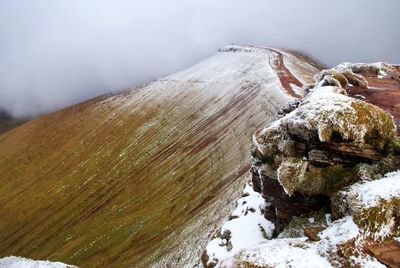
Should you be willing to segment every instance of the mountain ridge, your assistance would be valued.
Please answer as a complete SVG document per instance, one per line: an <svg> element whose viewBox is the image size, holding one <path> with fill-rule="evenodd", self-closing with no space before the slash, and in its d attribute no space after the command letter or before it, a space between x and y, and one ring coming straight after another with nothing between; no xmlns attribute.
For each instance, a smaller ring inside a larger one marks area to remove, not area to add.
<svg viewBox="0 0 400 268"><path fill-rule="evenodd" d="M48 259L86 267L117 266L184 266L199 264L201 252L211 232L229 213L235 199L240 195L243 182L248 176L250 143L253 130L265 125L288 101L302 95L302 85L312 82L312 76L320 70L287 52L272 52L261 48L252 51L218 52L209 58L185 70L126 91L104 95L40 117L0 135L0 171L2 175L0 189L0 216L7 220L0 222L0 256L17 255L37 259ZM188 246L195 250L187 251Z"/></svg>

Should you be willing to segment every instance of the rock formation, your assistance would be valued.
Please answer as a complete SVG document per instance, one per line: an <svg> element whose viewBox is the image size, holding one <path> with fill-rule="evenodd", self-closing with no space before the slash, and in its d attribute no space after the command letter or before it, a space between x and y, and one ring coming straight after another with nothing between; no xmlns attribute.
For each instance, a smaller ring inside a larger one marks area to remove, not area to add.
<svg viewBox="0 0 400 268"><path fill-rule="evenodd" d="M269 228L269 235L252 242L247 239L245 244L236 241L228 248L218 242L223 236L222 230L211 240L204 253L204 265L210 267L363 267L368 266L375 267L384 264L389 267L399 267L400 231L400 144L396 125L399 119L399 110L394 108L400 101L400 74L398 66L380 63L376 64L343 64L331 69L322 71L315 76L315 83L305 87L306 95L302 100L292 101L278 113L277 120L263 129L256 132L253 138L254 147L252 151L253 161L251 169L252 187L266 200L256 206L253 201L254 213L263 212L266 222L257 221L264 226L273 223L274 229ZM233 220L228 220L223 226L223 231L230 233L238 228ZM248 229L254 228L254 222L248 222ZM235 237L241 236L235 231Z"/></svg>
<svg viewBox="0 0 400 268"><path fill-rule="evenodd" d="M396 101L385 98L378 98L372 93L369 98L363 98L360 93L367 94L377 88L370 85L393 85L393 81L400 81L398 67L386 64L344 64L335 68L323 71L315 76L315 84L307 87L308 94L300 102L292 103L283 109L276 121L254 135L253 163L251 169L253 188L262 194L266 201L265 218L275 224L275 237L292 237L294 223L301 217L309 217L321 212L331 213L333 220L351 216L358 230L352 241L341 242L342 253L336 251L331 253L332 262L343 261L354 264L348 257L370 253L383 263L397 268L398 260L391 257L394 253L379 254L375 252L398 252L400 246L391 239L400 235L400 175L388 173L400 169L400 146L396 124L399 119L399 111L388 109L388 103L396 105ZM317 234L326 228L326 223L318 227L308 227L303 224L301 228L310 241L320 241ZM396 88L387 88L389 96L399 97L400 86ZM391 249L380 249L382 239L391 245ZM389 75L391 81L378 83L376 79L384 80ZM243 264L244 256L235 258Z"/></svg>
<svg viewBox="0 0 400 268"><path fill-rule="evenodd" d="M266 200L270 204L265 213L266 218L276 224L276 230L277 234L285 228L293 216L302 215L325 208L329 209L330 202L340 189L355 183L393 170L399 166L399 160L400 144L396 135L396 128L392 115L380 108L364 101L347 96L347 92L344 88L351 84L358 87L367 88L367 81L363 76L353 73L354 66L347 66L323 71L316 76L316 85L310 89L309 94L298 104L297 108L285 109L290 112L266 128L255 134L254 141L255 147L252 153L254 160L252 167L252 179L255 190L261 192Z"/></svg>

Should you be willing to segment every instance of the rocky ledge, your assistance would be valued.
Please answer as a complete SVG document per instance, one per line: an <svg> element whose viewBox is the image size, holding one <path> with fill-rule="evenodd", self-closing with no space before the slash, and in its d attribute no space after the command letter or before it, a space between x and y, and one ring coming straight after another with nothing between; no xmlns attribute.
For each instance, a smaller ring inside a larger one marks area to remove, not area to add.
<svg viewBox="0 0 400 268"><path fill-rule="evenodd" d="M262 213L266 221L275 226L264 231L266 223L258 222L259 229L263 229L264 240L241 248L223 235L232 231L225 227L234 224L233 220L214 236L203 256L205 265L228 267L277 267L282 264L300 267L320 266L333 267L361 267L367 265L386 265L390 267L400 267L400 245L399 241L400 231L400 146L397 127L399 120L399 110L393 108L400 95L399 67L387 64L342 64L332 69L321 71L315 78L315 84L305 87L306 95L302 100L291 102L280 112L276 121L254 134L253 141L251 179L252 188L265 200L253 209L252 213ZM217 243L227 251L225 255L215 249ZM309 261L304 264L304 254L308 255ZM387 90L387 95L380 92ZM228 253L233 248L235 252ZM241 236L236 232L235 237Z"/></svg>
<svg viewBox="0 0 400 268"><path fill-rule="evenodd" d="M352 71L362 69L358 64L358 69L351 65L347 65L323 71L316 76L316 84L308 87L308 94L302 101L290 104L281 114L281 118L254 135L254 140L252 175L253 186L256 191L260 192L269 204L265 212L265 218L275 223L277 235L287 226L293 216L298 216L323 209L333 212L334 217L339 217L339 213L334 209L342 205L332 202L343 188L355 183L376 178L399 167L399 159L400 145L396 132L396 127L392 115L379 107L361 100L348 96L345 88L350 85L364 88L368 88L368 82L363 76ZM369 70L375 65L365 65L363 68Z"/></svg>

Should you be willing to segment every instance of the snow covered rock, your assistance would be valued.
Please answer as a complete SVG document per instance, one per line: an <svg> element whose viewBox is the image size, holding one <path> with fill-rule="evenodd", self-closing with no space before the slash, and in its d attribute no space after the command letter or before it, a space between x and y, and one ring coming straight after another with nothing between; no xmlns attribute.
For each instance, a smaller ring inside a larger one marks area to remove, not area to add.
<svg viewBox="0 0 400 268"><path fill-rule="evenodd" d="M269 240L254 246L242 250L233 256L232 266L226 265L222 262L221 267L305 267L386 267L373 257L365 253L363 248L364 244L358 226L354 223L353 218L349 216L342 219L329 223L327 228L319 233L320 241L311 241L305 237L289 238L278 238Z"/></svg>
<svg viewBox="0 0 400 268"><path fill-rule="evenodd" d="M352 143L377 145L382 147L392 140L395 135L396 128L393 122L392 116L378 107L362 101L340 94L341 89L337 87L328 86L318 88L308 95L295 110L266 128L256 135L255 140L255 144L260 152L266 157L271 157L279 153L287 155L294 154L296 149L294 146L296 137L299 141L316 142L330 142L336 139Z"/></svg>
<svg viewBox="0 0 400 268"><path fill-rule="evenodd" d="M264 218L263 213L265 206L265 202L261 195L253 190L251 186L247 184L244 190L241 198L237 201L237 206L231 215L229 220L225 222L220 230L215 234L213 238L208 244L202 256L203 265L206 267L213 267L224 262L226 264L230 262L232 256L242 249L259 244L272 237L274 226L273 224Z"/></svg>
<svg viewBox="0 0 400 268"><path fill-rule="evenodd" d="M343 64L332 69L323 71L315 76L315 85L307 87L305 99L290 102L278 115L277 120L253 136L254 147L252 151L253 161L251 171L253 188L265 201L264 206L259 206L265 217L264 221L275 225L272 235L256 243L245 243L229 252L233 247L223 243L224 236L231 233L224 229L228 222L214 239L208 244L206 253L208 266L227 267L386 267L399 267L400 260L397 255L400 251L400 244L397 240L400 234L400 143L396 131L397 114L385 106L381 107L355 97L353 89L362 89L368 92L370 82L374 83L374 76L382 76L389 85L386 75L400 71L393 66L382 64ZM253 221L250 219L242 224L251 230L255 223L262 225L262 220ZM246 227L241 226L242 234L242 239L249 237L245 233ZM227 249L228 254L221 254L221 247Z"/></svg>
<svg viewBox="0 0 400 268"><path fill-rule="evenodd" d="M390 236L400 236L400 171L387 174L384 178L355 184L343 191L338 192L336 196L332 200L332 208L337 217L345 215L352 215L358 226L362 229L366 236L369 236L375 239L381 239Z"/></svg>
<svg viewBox="0 0 400 268"><path fill-rule="evenodd" d="M374 105L346 95L346 90L339 86L345 86L349 83L358 85L363 82L354 82L359 75L351 72L350 66L339 70L334 69L323 71L315 77L317 86L310 89L309 93L295 108L286 109L288 113L256 134L253 139L254 144L252 173L255 190L261 192L270 205L266 209L266 218L275 223L278 234L288 224L292 217L309 213L329 206L329 198L345 187L371 177L394 170L400 163L399 158L392 156L400 151L399 141L396 135L396 127L391 114ZM338 81L335 86L322 82L328 75Z"/></svg>

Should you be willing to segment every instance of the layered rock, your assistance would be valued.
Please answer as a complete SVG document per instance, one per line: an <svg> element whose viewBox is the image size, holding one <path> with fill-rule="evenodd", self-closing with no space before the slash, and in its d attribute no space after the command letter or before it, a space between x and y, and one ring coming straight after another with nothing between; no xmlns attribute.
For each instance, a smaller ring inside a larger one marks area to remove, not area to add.
<svg viewBox="0 0 400 268"><path fill-rule="evenodd" d="M356 88L370 90L368 80L363 74L379 67L382 73L388 70L379 65L346 65L323 71L315 76L315 84L306 87L307 94L303 100L292 101L278 113L277 120L254 135L253 162L251 169L253 189L261 194L265 201L255 212L264 212L265 222L258 222L261 225L274 224L274 233L260 240L255 244L242 244L236 242L228 247L232 240L226 238L225 233L235 228L234 221L230 220L225 223L222 230L211 240L205 251L205 266L214 267L281 267L285 266L308 267L363 267L368 266L379 267L382 263L391 267L397 267L399 261L396 255L400 250L399 243L395 240L400 234L400 171L391 173L387 172L400 169L400 143L396 133L396 114L365 101L359 95L348 96L348 88ZM257 222L248 222L246 226L250 230ZM224 239L228 242L227 246L223 243Z"/></svg>
<svg viewBox="0 0 400 268"><path fill-rule="evenodd" d="M330 204L332 199L341 189L357 182L373 178L399 167L399 142L396 136L396 127L392 115L380 108L364 101L348 96L345 88L349 86L356 86L360 88L368 88L368 82L362 75L352 72L362 67L347 65L333 69L323 71L316 76L316 82L314 86L309 87L309 94L300 102L285 109L286 114L269 126L256 133L253 140L255 147L252 153L254 161L252 167L252 178L255 191L261 192L269 205L265 212L266 218L276 224L276 233L281 232L288 224L293 216L298 216L322 209L330 210ZM362 68L369 70L366 66Z"/></svg>

